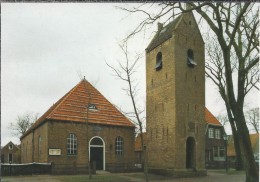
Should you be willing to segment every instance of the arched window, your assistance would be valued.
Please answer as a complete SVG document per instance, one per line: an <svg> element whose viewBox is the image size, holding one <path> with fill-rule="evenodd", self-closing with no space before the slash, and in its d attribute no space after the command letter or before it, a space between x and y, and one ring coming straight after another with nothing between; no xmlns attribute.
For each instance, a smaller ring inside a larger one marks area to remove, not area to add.
<svg viewBox="0 0 260 182"><path fill-rule="evenodd" d="M162 54L163 53L159 52L156 57L156 67L155 68L157 72L159 70L162 69Z"/></svg>
<svg viewBox="0 0 260 182"><path fill-rule="evenodd" d="M77 153L77 138L75 134L71 133L71 135L70 133L67 139L67 154L70 155L76 155Z"/></svg>
<svg viewBox="0 0 260 182"><path fill-rule="evenodd" d="M187 54L187 63L189 67L194 68L197 64L194 60L194 55L192 50L190 49L188 49Z"/></svg>
<svg viewBox="0 0 260 182"><path fill-rule="evenodd" d="M119 136L118 136L115 141L115 154L118 155L123 155L123 138Z"/></svg>

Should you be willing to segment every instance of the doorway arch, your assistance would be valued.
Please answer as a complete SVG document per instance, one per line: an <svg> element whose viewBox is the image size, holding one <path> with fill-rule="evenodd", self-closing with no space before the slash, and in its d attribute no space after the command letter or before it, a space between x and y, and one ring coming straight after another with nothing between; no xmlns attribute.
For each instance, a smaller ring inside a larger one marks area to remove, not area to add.
<svg viewBox="0 0 260 182"><path fill-rule="evenodd" d="M105 170L105 144L104 140L100 137L98 136L94 136L96 137L92 137L89 142L89 160L92 165L95 160L96 163L96 169L99 170Z"/></svg>
<svg viewBox="0 0 260 182"><path fill-rule="evenodd" d="M188 137L186 143L186 168L189 169L195 169L195 155L196 157L195 152L196 152L195 147L195 139L192 137Z"/></svg>

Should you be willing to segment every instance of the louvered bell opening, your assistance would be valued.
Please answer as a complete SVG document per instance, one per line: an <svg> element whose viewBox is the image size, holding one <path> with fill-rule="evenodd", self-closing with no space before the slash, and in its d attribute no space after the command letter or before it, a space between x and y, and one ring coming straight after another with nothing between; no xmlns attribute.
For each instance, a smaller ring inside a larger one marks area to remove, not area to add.
<svg viewBox="0 0 260 182"><path fill-rule="evenodd" d="M159 70L162 68L162 61L158 62L157 63L155 68L157 72Z"/></svg>
<svg viewBox="0 0 260 182"><path fill-rule="evenodd" d="M188 57L187 62L188 66L192 68L195 68L193 67L197 66L197 64L193 59L189 58Z"/></svg>

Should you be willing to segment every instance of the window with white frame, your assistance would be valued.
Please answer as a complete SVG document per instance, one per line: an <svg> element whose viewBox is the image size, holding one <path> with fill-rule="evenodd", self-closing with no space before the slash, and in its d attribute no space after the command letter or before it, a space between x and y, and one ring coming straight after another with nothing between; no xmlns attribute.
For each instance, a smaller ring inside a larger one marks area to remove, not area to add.
<svg viewBox="0 0 260 182"><path fill-rule="evenodd" d="M208 134L209 138L214 138L214 129L213 128L209 128L208 130Z"/></svg>
<svg viewBox="0 0 260 182"><path fill-rule="evenodd" d="M67 154L70 155L76 155L77 153L77 138L75 134L71 133L71 135L70 133L67 139Z"/></svg>
<svg viewBox="0 0 260 182"><path fill-rule="evenodd" d="M216 139L220 139L221 138L220 135L220 129L215 129L215 137Z"/></svg>
<svg viewBox="0 0 260 182"><path fill-rule="evenodd" d="M215 161L224 161L225 159L225 148L222 146L216 146L213 148L214 156L213 154L214 160Z"/></svg>
<svg viewBox="0 0 260 182"><path fill-rule="evenodd" d="M123 138L120 136L118 136L115 141L115 154L118 155L123 155Z"/></svg>

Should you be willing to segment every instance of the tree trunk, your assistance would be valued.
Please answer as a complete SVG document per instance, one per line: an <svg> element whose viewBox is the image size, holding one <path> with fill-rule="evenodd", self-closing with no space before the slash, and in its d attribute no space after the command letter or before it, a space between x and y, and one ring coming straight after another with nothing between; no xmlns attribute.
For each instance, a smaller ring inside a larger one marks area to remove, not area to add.
<svg viewBox="0 0 260 182"><path fill-rule="evenodd" d="M241 152L241 151L239 143L239 135L235 126L234 119L232 118L229 119L231 127L234 140L234 144L236 156L236 170L244 170L242 157Z"/></svg>
<svg viewBox="0 0 260 182"><path fill-rule="evenodd" d="M239 111L239 112L234 113L236 125L240 136L239 138L239 142L243 158L243 162L245 167L246 175L246 182L259 182L259 175L254 158L253 152L249 135L249 133L248 129L246 125L245 118L243 112Z"/></svg>
<svg viewBox="0 0 260 182"><path fill-rule="evenodd" d="M239 143L239 135L236 127L235 124L234 118L233 118L231 109L228 102L228 98L226 96L225 89L219 85L219 88L221 96L223 99L225 103L226 108L229 121L232 131L234 141L234 145L236 156L236 170L244 170L243 162L242 158L241 151Z"/></svg>
<svg viewBox="0 0 260 182"><path fill-rule="evenodd" d="M240 147L239 142L239 133L238 135L237 130L234 134L233 132L234 140L234 144L236 155L236 170L240 171L243 170L244 170L243 161Z"/></svg>

